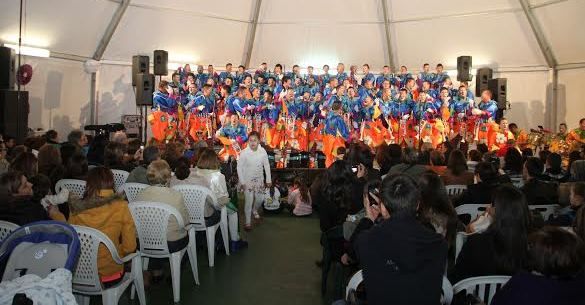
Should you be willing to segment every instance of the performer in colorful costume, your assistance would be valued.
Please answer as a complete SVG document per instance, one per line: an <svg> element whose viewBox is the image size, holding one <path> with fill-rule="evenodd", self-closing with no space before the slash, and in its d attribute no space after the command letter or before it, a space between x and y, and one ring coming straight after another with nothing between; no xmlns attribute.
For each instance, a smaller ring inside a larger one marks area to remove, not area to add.
<svg viewBox="0 0 585 305"><path fill-rule="evenodd" d="M328 167L334 162L337 155L337 149L341 147L345 147L345 143L349 138L349 130L342 116L342 106L340 102L334 102L325 122L323 142L323 152L326 157L326 167Z"/></svg>
<svg viewBox="0 0 585 305"><path fill-rule="evenodd" d="M169 86L167 81L164 80L159 83L158 90L153 95L153 100L152 113L148 116L148 120L151 126L153 136L157 141L162 142L166 140L170 140L174 138L177 130L177 104L176 97L172 95L173 91Z"/></svg>

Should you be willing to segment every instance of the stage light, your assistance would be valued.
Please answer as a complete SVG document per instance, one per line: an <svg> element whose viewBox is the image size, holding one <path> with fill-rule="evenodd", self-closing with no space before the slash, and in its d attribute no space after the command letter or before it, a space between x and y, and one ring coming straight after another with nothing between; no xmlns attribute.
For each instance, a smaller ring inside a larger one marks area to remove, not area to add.
<svg viewBox="0 0 585 305"><path fill-rule="evenodd" d="M25 45L37 47L42 48L46 48L50 45L49 41L41 36L37 36L31 35L29 32L24 38L23 36L22 44ZM8 43L18 45L18 35L16 34L3 34L0 38L2 41Z"/></svg>
<svg viewBox="0 0 585 305"><path fill-rule="evenodd" d="M50 55L50 51L46 49L31 47L26 46L22 46L21 45L20 50L18 45L12 44L4 44L4 46L15 50L16 54L20 54L28 56L43 57L49 57Z"/></svg>

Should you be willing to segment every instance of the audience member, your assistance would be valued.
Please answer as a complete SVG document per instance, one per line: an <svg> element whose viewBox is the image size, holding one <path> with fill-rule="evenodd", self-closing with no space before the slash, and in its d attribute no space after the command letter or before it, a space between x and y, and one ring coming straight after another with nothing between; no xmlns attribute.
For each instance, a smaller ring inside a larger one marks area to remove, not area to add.
<svg viewBox="0 0 585 305"><path fill-rule="evenodd" d="M496 294L491 304L496 305L530 304L535 305L562 305L585 304L585 294L583 289L585 280L584 266L585 262L585 246L582 240L576 236L562 229L551 227L547 227L530 235L529 244L527 272L521 272L513 276Z"/></svg>
<svg viewBox="0 0 585 305"><path fill-rule="evenodd" d="M10 171L17 171L22 173L29 179L33 177L38 174L38 159L33 153L29 152L24 152L26 153L22 153L11 162Z"/></svg>
<svg viewBox="0 0 585 305"><path fill-rule="evenodd" d="M547 205L558 204L558 183L543 181L544 166L541 160L535 157L529 157L524 164L523 171L523 176L524 184L521 189L526 197L526 200L529 205Z"/></svg>
<svg viewBox="0 0 585 305"><path fill-rule="evenodd" d="M454 150L450 153L447 165L447 169L441 177L445 185L471 185L474 181L474 174L468 171L468 166L463 153L459 150Z"/></svg>
<svg viewBox="0 0 585 305"><path fill-rule="evenodd" d="M574 223L578 211L582 209L585 204L585 182L576 182L571 184L570 188L570 192L569 199L570 205L561 209L551 216L551 219L548 220L548 224L552 225L561 226L565 227L570 226Z"/></svg>
<svg viewBox="0 0 585 305"><path fill-rule="evenodd" d="M91 143L87 155L89 165L104 165L104 159L106 146L107 146L109 142L107 137L103 134L98 134Z"/></svg>
<svg viewBox="0 0 585 305"><path fill-rule="evenodd" d="M293 182L291 189L287 197L290 208L293 215L298 216L307 216L312 214L312 204L307 185L299 176Z"/></svg>
<svg viewBox="0 0 585 305"><path fill-rule="evenodd" d="M319 202L320 227L322 232L326 232L331 229L342 224L346 220L351 203L352 194L351 193L353 183L355 183L355 174L352 172L350 164L343 160L336 161L327 169L322 190L312 202Z"/></svg>
<svg viewBox="0 0 585 305"><path fill-rule="evenodd" d="M126 181L126 182L131 183L136 183L149 184L147 176L147 167L154 161L160 160L160 154L159 150L157 146L147 146L143 151L142 164L134 168L130 173Z"/></svg>
<svg viewBox="0 0 585 305"><path fill-rule="evenodd" d="M547 156L545 167L545 175L552 181L560 182L564 182L567 178L567 174L562 168L562 158L560 154L556 153L552 153Z"/></svg>
<svg viewBox="0 0 585 305"><path fill-rule="evenodd" d="M570 181L576 182L577 181L585 181L585 160L576 160L571 164L570 171Z"/></svg>
<svg viewBox="0 0 585 305"><path fill-rule="evenodd" d="M401 163L396 165L391 168L388 174L395 174L402 173L407 174L414 178L414 179L418 179L427 169L424 165L417 164L418 158L418 154L416 150L411 148L405 148L402 154L402 158Z"/></svg>
<svg viewBox="0 0 585 305"><path fill-rule="evenodd" d="M65 177L65 168L62 164L61 156L60 151L57 147L51 144L44 144L40 149L38 155L38 172L46 176L50 179L51 183L51 189L54 189L56 183Z"/></svg>
<svg viewBox="0 0 585 305"><path fill-rule="evenodd" d="M491 203L493 190L499 185L497 172L492 164L487 162L481 162L476 166L474 178L475 184L468 185L467 189L463 193L459 198L455 199L454 205L457 206L464 204L487 204Z"/></svg>
<svg viewBox="0 0 585 305"><path fill-rule="evenodd" d="M373 156L368 146L361 144L352 144L344 158L344 160L348 161L354 171L357 178L352 185L352 199L349 211L349 214L355 214L363 209L362 196L364 186L371 181L377 181L381 180L379 171L373 168Z"/></svg>
<svg viewBox="0 0 585 305"><path fill-rule="evenodd" d="M129 172L133 171L133 165L126 162L125 158L126 154L126 150L127 148L125 144L114 142L110 142L106 147L104 154L104 166L105 166L111 169L121 170Z"/></svg>
<svg viewBox="0 0 585 305"><path fill-rule="evenodd" d="M468 159L467 161L468 171L472 173L475 173L475 167L478 163L482 161L482 157L480 152L479 151L474 149L475 150L470 150L468 153Z"/></svg>
<svg viewBox="0 0 585 305"><path fill-rule="evenodd" d="M433 172L428 172L421 175L418 181L421 198L418 208L418 212L421 222L431 224L435 231L445 237L451 249L454 245L457 226L457 215L449 199L445 186L438 175ZM454 150L451 155L455 152Z"/></svg>
<svg viewBox="0 0 585 305"><path fill-rule="evenodd" d="M11 222L21 226L32 222L51 219L64 221L65 219L55 206L50 206L46 210L41 204L39 200L33 200L33 186L22 172L14 171L10 171L0 176L0 220Z"/></svg>
<svg viewBox="0 0 585 305"><path fill-rule="evenodd" d="M516 149L508 149L504 157L504 165L503 169L506 175L508 175L512 181L517 181L522 179L523 163L524 163L522 157L521 153Z"/></svg>
<svg viewBox="0 0 585 305"><path fill-rule="evenodd" d="M10 164L8 160L7 159L7 151L8 151L4 143L5 142L0 142L0 175L1 175L9 170Z"/></svg>
<svg viewBox="0 0 585 305"><path fill-rule="evenodd" d="M86 145L89 143L85 134L82 130L76 129L77 130L72 130L68 135L67 140L68 138L68 143L76 147L78 151L83 152L86 156L87 152L86 149Z"/></svg>
<svg viewBox="0 0 585 305"><path fill-rule="evenodd" d="M81 153L77 153L72 156L69 160L66 166L66 172L65 177L69 179L74 179L85 180L87 176L88 172L88 162L86 157Z"/></svg>
<svg viewBox="0 0 585 305"><path fill-rule="evenodd" d="M105 234L114 244L121 258L136 251L136 232L133 219L130 213L127 202L121 195L114 193L114 179L111 170L105 167L95 167L87 173L86 193L82 199L75 198L69 200L70 212L69 223L94 228ZM124 266L116 263L108 250L104 247L100 246L97 259L98 271L101 282L105 287L109 287L121 281L124 276Z"/></svg>
<svg viewBox="0 0 585 305"><path fill-rule="evenodd" d="M48 130L44 135L45 141L46 139L46 144L49 144L54 146L59 149L60 147L59 136L56 130Z"/></svg>
<svg viewBox="0 0 585 305"><path fill-rule="evenodd" d="M447 258L447 243L441 235L434 232L423 225L416 218L417 207L420 201L420 195L417 184L413 178L405 174L388 175L382 182L381 198L372 198L377 202L369 202L368 195L364 194L364 207L367 217L362 219L354 235L354 247L363 271L368 304L437 304L441 296L441 284ZM374 224L380 215L382 219L378 225Z"/></svg>
<svg viewBox="0 0 585 305"><path fill-rule="evenodd" d="M503 185L496 190L492 206L488 211L491 219L491 223L485 232L474 234L468 237L467 241L463 246L457 259L455 267L450 277L452 283L471 277L493 275L512 275L524 268L526 262L527 238L531 217L524 195L513 186Z"/></svg>

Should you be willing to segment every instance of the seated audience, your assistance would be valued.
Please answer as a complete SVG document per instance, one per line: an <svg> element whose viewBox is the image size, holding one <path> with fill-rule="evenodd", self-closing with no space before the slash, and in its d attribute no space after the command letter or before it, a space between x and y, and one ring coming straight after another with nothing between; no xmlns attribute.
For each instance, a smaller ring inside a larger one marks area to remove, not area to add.
<svg viewBox="0 0 585 305"><path fill-rule="evenodd" d="M436 233L419 222L416 218L417 207L420 200L418 186L413 178L405 174L388 175L382 182L381 198L373 198L377 202L369 202L368 195L364 193L364 207L367 216L361 220L354 234L354 248L363 271L364 281L368 304L438 304L441 296L441 284L447 258L447 243L441 235ZM374 223L381 217L379 224Z"/></svg>
<svg viewBox="0 0 585 305"><path fill-rule="evenodd" d="M577 181L585 181L585 160L576 160L571 164L570 169L570 181L576 182Z"/></svg>
<svg viewBox="0 0 585 305"><path fill-rule="evenodd" d="M463 193L459 198L455 199L454 205L457 206L464 204L490 204L492 199L492 192L499 184L497 171L491 163L485 162L481 162L476 166L474 180L475 180L475 184L468 185L467 189Z"/></svg>
<svg viewBox="0 0 585 305"><path fill-rule="evenodd" d="M492 301L491 305L513 305L520 304L543 305L562 305L585 304L585 294L584 290L585 276L584 270L585 262L585 246L582 240L573 234L562 229L551 227L547 227L530 235L529 239L527 272L521 272L515 275L497 292Z"/></svg>
<svg viewBox="0 0 585 305"><path fill-rule="evenodd" d="M177 161L184 156L185 150L185 145L182 143L176 141L174 142L169 142L166 146L164 153L163 155L162 153L162 159L166 161L170 166L172 171L173 169L173 172L177 165Z"/></svg>
<svg viewBox="0 0 585 305"><path fill-rule="evenodd" d="M297 177L293 182L292 186L287 197L288 201L288 204L290 207L293 215L298 216L306 216L311 215L312 211L312 204L307 185L301 178Z"/></svg>
<svg viewBox="0 0 585 305"><path fill-rule="evenodd" d="M5 142L0 142L0 175L1 175L9 170L10 164L10 163L7 159L7 151L8 151L4 143Z"/></svg>
<svg viewBox="0 0 585 305"><path fill-rule="evenodd" d="M363 206L361 194L365 185L370 181L376 181L380 180L380 171L373 168L373 156L369 147L362 144L352 144L344 158L355 170L354 177L357 177L352 185L352 199L349 211L349 214L355 214L362 210Z"/></svg>
<svg viewBox="0 0 585 305"><path fill-rule="evenodd" d="M435 231L445 237L450 248L454 246L455 236L457 228L457 215L449 199L445 186L438 175L433 172L429 172L422 174L418 181L421 197L418 209L419 218L422 222L432 225Z"/></svg>
<svg viewBox="0 0 585 305"><path fill-rule="evenodd" d="M45 141L46 139L46 144L49 144L54 146L58 149L60 148L60 144L58 132L54 130L48 130L44 135Z"/></svg>
<svg viewBox="0 0 585 305"><path fill-rule="evenodd" d="M87 155L89 165L104 165L105 149L109 142L108 137L104 134L100 134L95 137L91 143Z"/></svg>
<svg viewBox="0 0 585 305"><path fill-rule="evenodd" d="M351 167L348 163L342 160L337 160L327 169L325 181L322 190L315 199L314 202L319 202L320 226L322 232L326 232L331 229L342 224L347 217L351 202L352 194L351 195L352 185L355 181L355 174L352 172Z"/></svg>
<svg viewBox="0 0 585 305"><path fill-rule="evenodd" d="M75 147L78 152L82 152L85 155L87 155L87 150L86 152L88 141L88 140L85 134L82 130L76 129L77 130L72 130L68 135L67 140L68 138L68 144L69 144Z"/></svg>
<svg viewBox="0 0 585 305"><path fill-rule="evenodd" d="M107 235L114 244L121 258L136 251L136 232L133 219L127 204L122 195L114 193L114 178L110 169L103 167L96 167L89 171L87 177L86 191L82 199L74 198L69 200L70 210L69 223L94 228ZM124 273L124 266L116 263L107 249L104 245L100 245L98 252L98 272L102 283L107 287L115 284L122 280Z"/></svg>
<svg viewBox="0 0 585 305"><path fill-rule="evenodd" d="M418 154L416 150L411 148L406 148L403 150L401 163L394 166L389 170L388 174L395 174L402 173L407 174L416 179L417 179L427 170L426 166L418 164Z"/></svg>
<svg viewBox="0 0 585 305"><path fill-rule="evenodd" d="M206 203L204 211L205 222L207 226L212 226L216 224L220 221L222 207L227 207L229 232L230 234L230 250L236 251L240 249L246 248L248 244L240 238L238 231L239 229L237 207L232 204L230 200L225 177L219 170L220 162L216 153L212 148L208 148L202 151L198 160L197 166L192 172L189 168L189 164L185 159L178 161L175 176L171 181L171 185L189 184L200 185L210 189L216 197L218 205L214 205L211 198L206 198Z"/></svg>
<svg viewBox="0 0 585 305"><path fill-rule="evenodd" d="M552 153L548 155L545 165L545 174L551 181L562 182L566 181L567 177L567 173L562 169L562 158L560 154L556 153Z"/></svg>
<svg viewBox="0 0 585 305"><path fill-rule="evenodd" d="M159 150L157 146L147 146L143 151L142 161L141 165L135 167L130 173L126 181L128 183L136 183L149 184L147 176L147 167L154 161L160 160L160 155Z"/></svg>
<svg viewBox="0 0 585 305"><path fill-rule="evenodd" d="M30 179L38 174L38 159L33 153L29 152L25 152L18 155L12 162L9 171L17 171L22 173L29 179Z"/></svg>
<svg viewBox="0 0 585 305"><path fill-rule="evenodd" d="M492 206L488 211L491 223L485 232L473 234L469 236L458 257L453 272L449 278L452 283L471 277L493 275L512 275L523 269L526 262L527 242L527 237L530 226L531 216L523 194L513 186L503 185L496 190Z"/></svg>
<svg viewBox="0 0 585 305"><path fill-rule="evenodd" d="M570 205L559 210L548 220L548 224L552 225L561 226L565 227L570 226L574 223L576 216L579 210L583 209L583 206L585 206L585 182L576 182L571 184L570 189L570 193L569 197Z"/></svg>
<svg viewBox="0 0 585 305"><path fill-rule="evenodd" d="M32 222L51 219L63 221L65 220L64 216L60 213L57 207L50 205L46 210L41 204L39 198L35 198L33 191L33 185L29 182L27 178L23 173L15 171L11 171L4 174L0 177L0 220L11 222L21 226Z"/></svg>
<svg viewBox="0 0 585 305"><path fill-rule="evenodd" d="M82 153L77 153L72 156L68 162L66 166L65 177L68 179L74 179L85 180L87 176L88 170L88 162L86 157Z"/></svg>
<svg viewBox="0 0 585 305"><path fill-rule="evenodd" d="M65 174L65 168L62 164L61 156L60 151L56 146L49 144L44 144L40 149L38 155L38 169L39 173L45 175L50 179L51 183L51 188L54 189L55 184L60 180L64 178Z"/></svg>
<svg viewBox="0 0 585 305"><path fill-rule="evenodd" d="M523 165L523 161L521 153L516 149L508 149L504 157L504 165L503 169L505 174L513 181L521 181L522 177Z"/></svg>
<svg viewBox="0 0 585 305"><path fill-rule="evenodd" d="M104 166L105 166L111 169L121 170L129 172L133 170L134 166L131 164L126 162L126 150L127 148L125 144L115 142L111 142L105 147L104 158Z"/></svg>
<svg viewBox="0 0 585 305"><path fill-rule="evenodd" d="M472 173L475 173L475 167L478 163L482 161L482 157L481 153L477 150L470 150L468 153L468 159L467 161L468 171Z"/></svg>
<svg viewBox="0 0 585 305"><path fill-rule="evenodd" d="M530 157L524 162L523 175L524 184L521 189L526 197L526 200L529 205L550 205L558 203L558 183L545 181L543 179L544 166L540 159L535 157Z"/></svg>
<svg viewBox="0 0 585 305"><path fill-rule="evenodd" d="M468 166L466 162L464 154L459 150L454 150L450 153L447 165L447 169L441 177L445 185L468 185L473 184L474 180L474 174L468 171Z"/></svg>

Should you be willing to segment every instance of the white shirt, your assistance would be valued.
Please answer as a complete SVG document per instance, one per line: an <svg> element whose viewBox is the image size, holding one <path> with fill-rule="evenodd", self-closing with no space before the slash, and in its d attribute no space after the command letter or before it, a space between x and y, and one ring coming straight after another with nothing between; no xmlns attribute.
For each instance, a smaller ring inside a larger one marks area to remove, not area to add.
<svg viewBox="0 0 585 305"><path fill-rule="evenodd" d="M240 183L247 186L248 188L255 187L264 187L264 173L266 176L266 183L271 183L271 175L267 152L263 147L259 146L256 151L251 150L249 146L241 151L237 164L237 170Z"/></svg>

